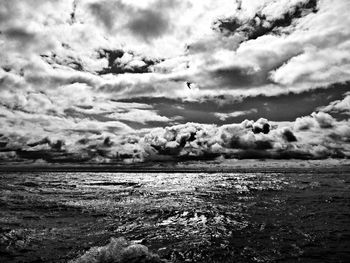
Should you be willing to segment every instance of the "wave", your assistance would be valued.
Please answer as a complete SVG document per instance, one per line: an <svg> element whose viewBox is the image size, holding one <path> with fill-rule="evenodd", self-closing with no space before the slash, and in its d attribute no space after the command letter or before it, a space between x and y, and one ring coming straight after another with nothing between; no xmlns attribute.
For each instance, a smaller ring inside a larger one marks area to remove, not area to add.
<svg viewBox="0 0 350 263"><path fill-rule="evenodd" d="M78 258L69 262L70 263L165 263L168 261L162 260L158 255L151 253L146 246L132 242L130 242L123 238L111 238L110 243L105 246L99 247L94 247L88 250L85 254Z"/></svg>

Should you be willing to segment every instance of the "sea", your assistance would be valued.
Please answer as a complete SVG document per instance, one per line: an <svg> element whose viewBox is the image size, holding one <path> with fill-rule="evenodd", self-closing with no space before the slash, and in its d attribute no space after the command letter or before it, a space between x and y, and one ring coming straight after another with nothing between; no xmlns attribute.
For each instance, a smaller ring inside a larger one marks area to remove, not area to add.
<svg viewBox="0 0 350 263"><path fill-rule="evenodd" d="M350 262L350 171L322 169L285 169L281 171L210 172L125 172L0 172L0 262L87 262L78 260L89 251L107 246L114 239L122 238L128 241L146 248L163 262L313 262ZM90 262L99 262L95 257Z"/></svg>

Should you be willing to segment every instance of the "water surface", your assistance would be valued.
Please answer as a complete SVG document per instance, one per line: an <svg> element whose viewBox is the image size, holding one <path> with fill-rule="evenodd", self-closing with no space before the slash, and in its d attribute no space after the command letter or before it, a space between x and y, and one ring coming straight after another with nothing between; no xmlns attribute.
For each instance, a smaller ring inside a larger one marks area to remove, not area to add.
<svg viewBox="0 0 350 263"><path fill-rule="evenodd" d="M281 173L277 172L215 173L59 173L38 172L24 173L0 173L0 252L1 262L66 262L81 255L92 246L105 246L111 237L123 237L145 245L152 251L173 262L350 262L350 178L348 172L326 172L312 170L300 172L294 171Z"/></svg>

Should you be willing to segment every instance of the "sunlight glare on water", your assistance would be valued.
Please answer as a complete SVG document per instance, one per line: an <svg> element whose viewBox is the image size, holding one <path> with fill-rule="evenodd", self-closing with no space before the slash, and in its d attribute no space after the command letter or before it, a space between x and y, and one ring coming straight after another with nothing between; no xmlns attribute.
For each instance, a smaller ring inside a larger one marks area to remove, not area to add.
<svg viewBox="0 0 350 263"><path fill-rule="evenodd" d="M349 258L350 218L350 198L348 174L316 173L253 173L39 173L23 173L1 174L0 219L1 228L0 247L7 262L51 261L55 262L71 260L79 256L91 247L106 245L111 237L124 237L128 240L140 242L162 258L176 262L233 262L266 262L296 260L303 262L318 262L318 258L325 258L330 261Z"/></svg>

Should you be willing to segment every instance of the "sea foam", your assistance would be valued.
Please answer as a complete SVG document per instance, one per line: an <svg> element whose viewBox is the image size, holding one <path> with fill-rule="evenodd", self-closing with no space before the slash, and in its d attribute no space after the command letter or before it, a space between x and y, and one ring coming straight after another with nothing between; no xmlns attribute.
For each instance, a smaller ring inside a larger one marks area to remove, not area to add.
<svg viewBox="0 0 350 263"><path fill-rule="evenodd" d="M151 253L146 246L127 241L123 238L111 238L110 243L105 246L101 247L94 247L89 250L83 255L77 259L69 262L71 263L165 263L166 261L160 259L158 255Z"/></svg>

